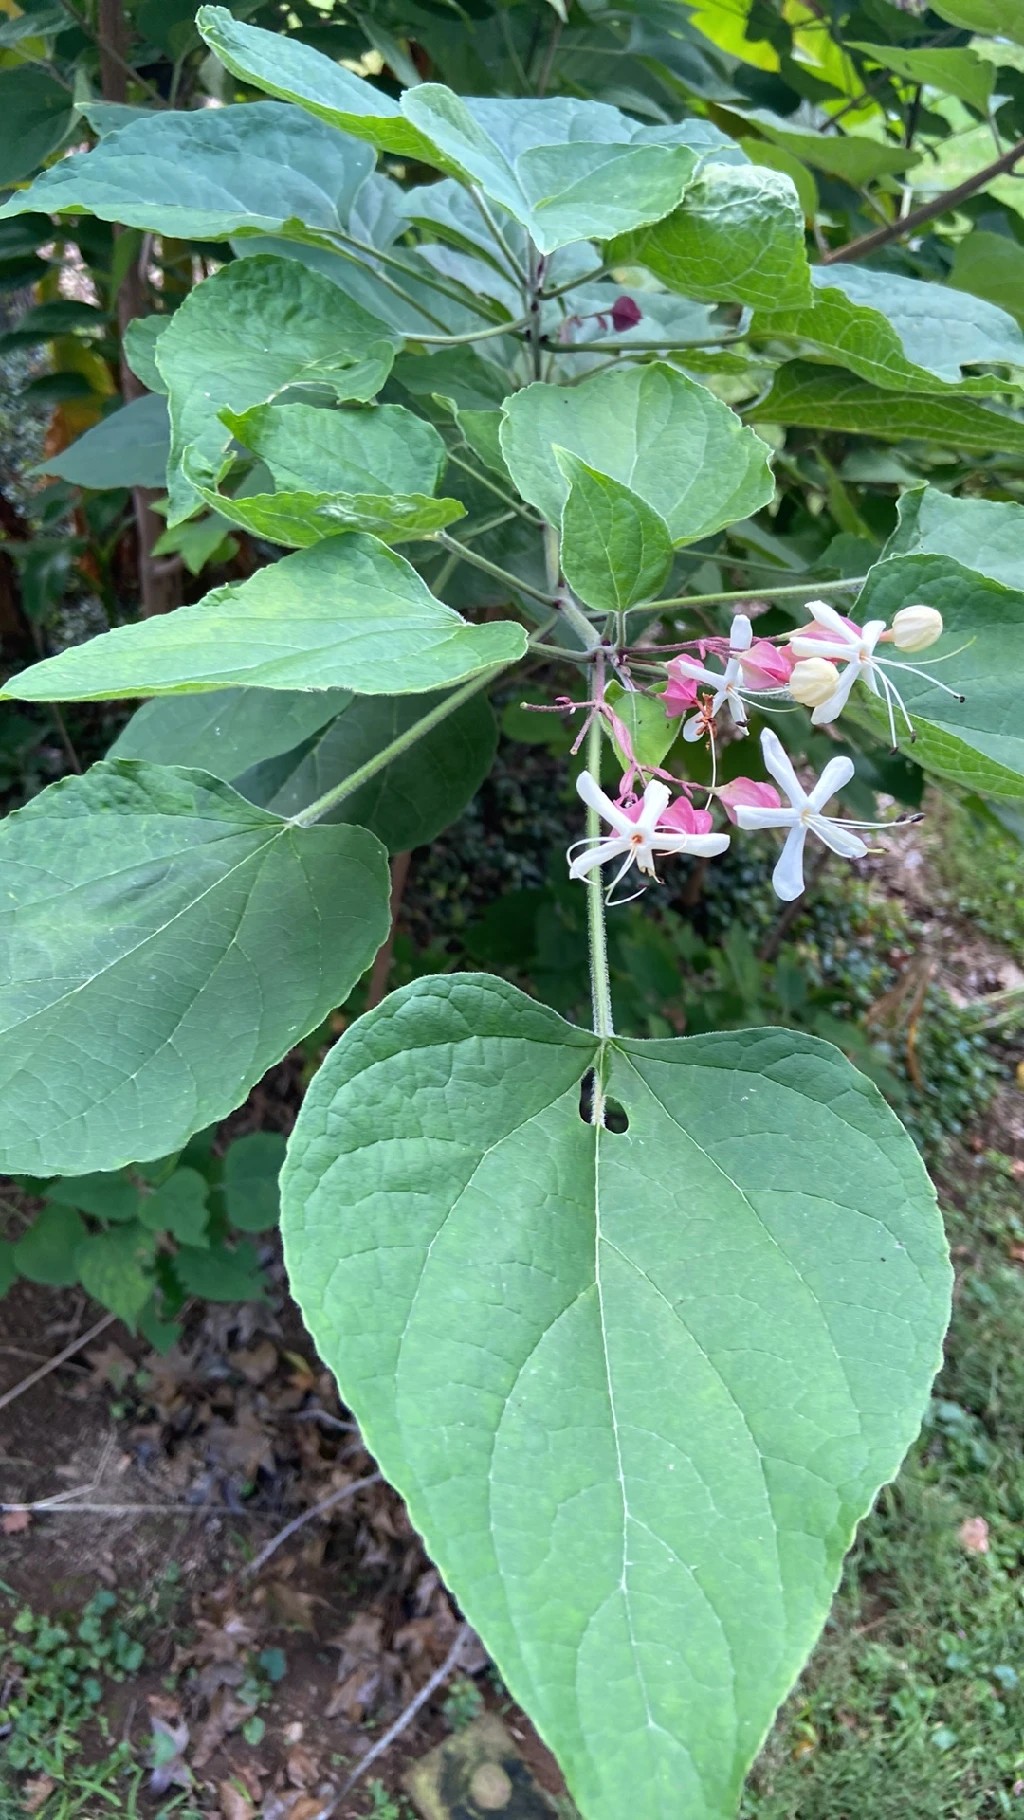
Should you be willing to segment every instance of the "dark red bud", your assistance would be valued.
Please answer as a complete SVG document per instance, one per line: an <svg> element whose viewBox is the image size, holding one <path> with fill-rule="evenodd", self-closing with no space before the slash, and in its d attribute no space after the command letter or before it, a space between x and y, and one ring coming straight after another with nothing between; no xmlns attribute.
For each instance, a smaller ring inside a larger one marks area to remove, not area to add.
<svg viewBox="0 0 1024 1820"><path fill-rule="evenodd" d="M617 299L610 312L613 326L617 333L622 333L634 326L642 320L642 311L631 297L623 295Z"/></svg>

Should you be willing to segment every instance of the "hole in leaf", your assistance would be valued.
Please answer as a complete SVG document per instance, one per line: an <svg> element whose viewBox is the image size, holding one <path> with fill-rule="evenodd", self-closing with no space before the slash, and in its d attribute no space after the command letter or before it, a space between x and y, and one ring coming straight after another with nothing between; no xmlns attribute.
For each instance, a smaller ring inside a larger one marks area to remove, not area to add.
<svg viewBox="0 0 1024 1820"><path fill-rule="evenodd" d="M629 1118L621 1103L611 1098L605 1098L605 1128L615 1134L623 1133L629 1129ZM588 1124L593 1122L595 1071L590 1069L581 1081L579 1109L581 1119Z"/></svg>

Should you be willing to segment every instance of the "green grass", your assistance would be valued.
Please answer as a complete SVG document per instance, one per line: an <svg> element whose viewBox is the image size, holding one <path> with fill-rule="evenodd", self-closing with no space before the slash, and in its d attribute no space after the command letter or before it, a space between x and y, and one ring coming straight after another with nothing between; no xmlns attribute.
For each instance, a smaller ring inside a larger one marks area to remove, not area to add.
<svg viewBox="0 0 1024 1820"><path fill-rule="evenodd" d="M1019 1188L1004 1158L980 1158L973 1180L960 1175L948 1221L960 1282L946 1360L921 1438L895 1485L883 1492L850 1557L826 1635L783 1713L751 1782L742 1811L745 1820L981 1820L1020 1812L1024 1785L1024 1530L1024 1273L1008 1252L1024 1235ZM980 1516L989 1525L989 1553L972 1555L959 1540L960 1523Z"/></svg>
<svg viewBox="0 0 1024 1820"><path fill-rule="evenodd" d="M949 908L968 919L978 931L1018 955L1024 950L1024 849L1018 841L1000 829L992 816L982 814L943 798L930 810L936 836L931 859Z"/></svg>

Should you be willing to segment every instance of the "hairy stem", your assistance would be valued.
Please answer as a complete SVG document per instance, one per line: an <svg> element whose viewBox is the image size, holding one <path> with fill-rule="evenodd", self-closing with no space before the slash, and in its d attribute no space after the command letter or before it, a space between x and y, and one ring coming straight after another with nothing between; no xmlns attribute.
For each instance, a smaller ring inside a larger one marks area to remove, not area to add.
<svg viewBox="0 0 1024 1820"><path fill-rule="evenodd" d="M824 582L819 580L781 586L768 586L753 590L731 591L667 598L624 609L627 613L640 611L651 613L670 608L695 607L813 595L824 589L828 591L857 589L863 585L868 577L862 576Z"/></svg>
<svg viewBox="0 0 1024 1820"><path fill-rule="evenodd" d="M528 596L548 606L560 604L554 595L546 593L523 581L513 573L492 562L444 532L437 532L429 539L444 549L506 584L511 590Z"/></svg>
<svg viewBox="0 0 1024 1820"><path fill-rule="evenodd" d="M614 1035L605 914L604 888L600 867L594 867L587 877L589 947L594 1029L596 1035L603 1041ZM587 768L596 780L600 780L603 735L600 715L594 714L587 738ZM593 1122L604 1124L604 1101L599 1069L595 1070ZM599 811L588 806L586 824L588 839L600 838L601 830Z"/></svg>

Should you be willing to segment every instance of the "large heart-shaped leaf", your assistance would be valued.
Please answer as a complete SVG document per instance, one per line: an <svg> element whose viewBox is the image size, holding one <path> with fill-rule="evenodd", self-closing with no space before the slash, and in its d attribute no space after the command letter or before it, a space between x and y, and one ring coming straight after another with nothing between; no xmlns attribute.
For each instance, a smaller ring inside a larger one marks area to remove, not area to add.
<svg viewBox="0 0 1024 1820"><path fill-rule="evenodd" d="M561 524L561 565L566 581L584 603L600 611L620 611L653 597L665 580L674 553L666 521L633 490L586 464L566 450L555 448L556 458L569 486Z"/></svg>
<svg viewBox="0 0 1024 1820"><path fill-rule="evenodd" d="M403 94L402 111L452 166L477 183L527 230L542 255L580 240L607 240L659 219L675 208L698 169L699 155L672 130L638 126L606 103L564 97L545 100L463 99L441 84L424 83Z"/></svg>
<svg viewBox="0 0 1024 1820"><path fill-rule="evenodd" d="M752 1031L665 1042L616 1041L606 1048L498 979L422 978L350 1028L310 1086L281 1180L286 1261L308 1325L376 1455L506 1682L557 1754L586 1820L733 1820L742 1778L823 1622L854 1527L913 1439L936 1367L949 1306L950 1270L934 1196L914 1147L875 1089L833 1048L792 1031ZM581 1082L596 1061L628 1119L627 1132L598 1129L580 1118Z"/></svg>
<svg viewBox="0 0 1024 1820"><path fill-rule="evenodd" d="M345 797L325 819L356 823L369 829L393 852L427 844L460 815L492 767L497 740L496 718L483 695L468 700L362 787ZM280 815L293 816L351 774L428 712L441 697L363 697L353 697L342 713L292 751L261 763L234 781L241 794Z"/></svg>
<svg viewBox="0 0 1024 1820"><path fill-rule="evenodd" d="M355 195L373 166L373 153L365 146L339 136L298 109L270 101L240 107L157 112L134 120L107 136L92 150L60 161L0 208L0 218L31 211L83 213L184 239L219 240L237 233L282 233L289 222L300 223L307 232L345 227Z"/></svg>
<svg viewBox="0 0 1024 1820"><path fill-rule="evenodd" d="M976 363L1024 366L1024 333L1009 313L964 291L849 265L814 269L815 297L811 308L792 310L765 309L756 313L751 328L752 337L794 343L803 355L844 367L879 387L905 392L991 394L1012 390L1005 378L991 375L965 375L960 369Z"/></svg>
<svg viewBox="0 0 1024 1820"><path fill-rule="evenodd" d="M419 575L403 558L372 537L356 534L326 539L261 570L246 581L216 588L199 603L113 630L33 666L8 681L2 694L18 700L106 699L222 689L239 685L284 691L347 689L363 694L414 694L451 684L522 656L527 646L525 629L508 621L471 625L433 596Z"/></svg>
<svg viewBox="0 0 1024 1820"><path fill-rule="evenodd" d="M963 703L936 687L927 677L896 668L892 673L918 733L913 744L897 723L898 742L919 765L981 794L1011 798L1024 797L1024 722L1020 710L1021 679L1024 675L1024 594L967 568L947 555L894 555L873 566L855 607L858 623L880 618L889 621L900 608L922 602L942 611L945 629L943 640L922 658L906 659L922 666L937 660L936 677L965 696ZM875 705L871 717L879 727L886 723ZM855 697L854 708L863 714L868 703Z"/></svg>
<svg viewBox="0 0 1024 1820"><path fill-rule="evenodd" d="M557 451L564 450L631 489L665 521L673 545L693 541L753 512L773 498L770 449L707 389L668 366L653 364L607 371L578 386L531 385L505 400L501 443L505 462L521 493L551 522L558 525L570 488Z"/></svg>
<svg viewBox="0 0 1024 1820"><path fill-rule="evenodd" d="M616 262L642 262L672 290L708 302L734 301L760 308L794 307L808 302L810 291L803 213L793 181L781 172L748 165L714 164L707 166L685 196L682 206L654 225L624 237L610 248L609 257Z"/></svg>
<svg viewBox="0 0 1024 1820"><path fill-rule="evenodd" d="M903 395L878 387L839 368L821 367L804 360L793 360L778 369L769 392L746 412L748 421L800 427L834 429L872 436L885 441L922 440L962 450L1024 454L1024 422L974 398L955 395L951 390L936 396L913 393Z"/></svg>
<svg viewBox="0 0 1024 1820"><path fill-rule="evenodd" d="M254 766L287 753L310 738L347 707L352 697L344 689L310 693L238 688L194 695L171 696L148 701L134 713L106 756L140 759L156 764L176 765L189 764L230 782Z"/></svg>
<svg viewBox="0 0 1024 1820"><path fill-rule="evenodd" d="M337 62L298 40L235 20L226 8L204 4L196 15L196 27L226 69L267 93L292 102L354 138L398 155L436 162L435 147L404 118L396 102Z"/></svg>
<svg viewBox="0 0 1024 1820"><path fill-rule="evenodd" d="M203 484L213 484L230 436L220 414L224 410L243 411L296 385L324 388L338 399L367 400L379 390L390 369L397 338L325 278L294 260L261 255L223 267L188 296L156 343L155 360L168 391L172 438L168 478L172 525L191 512L197 502L196 489L181 469L187 451L190 471Z"/></svg>
<svg viewBox="0 0 1024 1820"><path fill-rule="evenodd" d="M389 880L384 849L366 830L348 827L297 828L255 807L206 773L111 760L50 787L0 826L3 956L0 1011L0 1169L37 1174L105 1171L179 1149L194 1131L227 1115L271 1066L345 998L387 933Z"/></svg>

